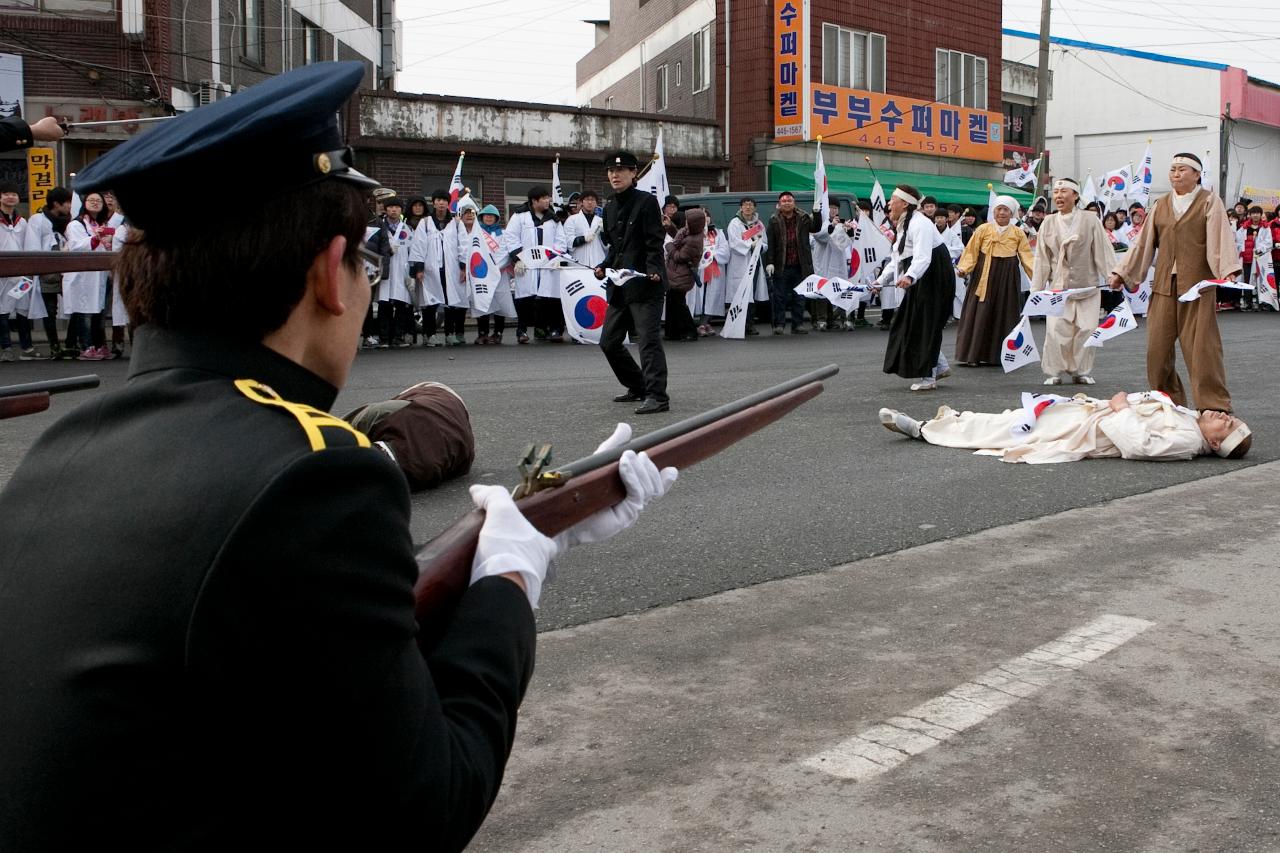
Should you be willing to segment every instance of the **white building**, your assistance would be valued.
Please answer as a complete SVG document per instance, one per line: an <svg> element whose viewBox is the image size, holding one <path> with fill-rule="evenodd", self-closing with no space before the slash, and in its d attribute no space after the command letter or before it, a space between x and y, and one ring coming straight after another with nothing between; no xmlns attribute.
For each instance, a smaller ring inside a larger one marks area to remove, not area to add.
<svg viewBox="0 0 1280 853"><path fill-rule="evenodd" d="M1051 39L1049 66L1053 84L1048 103L1046 143L1053 176L1071 176L1083 181L1091 171L1097 181L1106 173L1131 163L1138 165L1150 138L1153 152L1153 194L1168 192L1167 165L1176 152L1192 152L1206 164L1206 177L1230 203L1244 194L1270 208L1280 203L1280 87L1248 76L1245 70L1229 66L1056 37ZM1005 63L1037 64L1038 34L1004 28L1002 56Z"/></svg>

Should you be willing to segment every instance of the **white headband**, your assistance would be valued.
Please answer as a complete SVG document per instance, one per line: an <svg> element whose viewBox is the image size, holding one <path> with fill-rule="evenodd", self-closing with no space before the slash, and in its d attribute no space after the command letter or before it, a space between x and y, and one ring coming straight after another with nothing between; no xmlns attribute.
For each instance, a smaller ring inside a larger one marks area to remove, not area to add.
<svg viewBox="0 0 1280 853"><path fill-rule="evenodd" d="M1065 179L1059 179L1053 184L1053 189L1065 188L1073 190L1078 196L1080 193L1080 186L1075 181L1063 178Z"/></svg>
<svg viewBox="0 0 1280 853"><path fill-rule="evenodd" d="M1215 452L1219 457L1226 458L1251 434L1250 428L1243 422L1223 440Z"/></svg>
<svg viewBox="0 0 1280 853"><path fill-rule="evenodd" d="M1178 165L1186 166L1193 169L1198 173L1203 172L1203 165L1199 162L1188 157L1180 156L1176 156L1172 159L1171 168Z"/></svg>
<svg viewBox="0 0 1280 853"><path fill-rule="evenodd" d="M912 206L919 206L921 201L899 188L895 188L891 196L901 200Z"/></svg>
<svg viewBox="0 0 1280 853"><path fill-rule="evenodd" d="M1002 195L997 197L994 207L1004 207L1008 209L1011 215L1016 216L1019 209L1019 205L1017 201L1010 196L1006 195Z"/></svg>

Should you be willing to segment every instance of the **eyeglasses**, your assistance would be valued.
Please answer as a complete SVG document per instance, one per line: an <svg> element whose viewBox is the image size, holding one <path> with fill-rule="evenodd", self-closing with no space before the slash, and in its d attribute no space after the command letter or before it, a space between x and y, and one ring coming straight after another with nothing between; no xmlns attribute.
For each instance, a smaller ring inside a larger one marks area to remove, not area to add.
<svg viewBox="0 0 1280 853"><path fill-rule="evenodd" d="M372 250L365 245L361 245L358 249L366 276L371 287L377 285L382 277L382 256Z"/></svg>

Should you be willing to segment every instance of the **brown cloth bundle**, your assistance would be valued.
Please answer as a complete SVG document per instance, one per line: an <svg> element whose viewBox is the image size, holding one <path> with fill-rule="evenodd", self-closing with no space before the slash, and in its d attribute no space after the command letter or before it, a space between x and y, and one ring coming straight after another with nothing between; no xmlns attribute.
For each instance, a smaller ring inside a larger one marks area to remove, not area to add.
<svg viewBox="0 0 1280 853"><path fill-rule="evenodd" d="M435 382L423 382L406 389L390 400L366 405L351 412L343 418L369 437L387 448L404 473L412 492L427 489L468 472L475 458L475 442L467 408L459 395L446 385Z"/></svg>

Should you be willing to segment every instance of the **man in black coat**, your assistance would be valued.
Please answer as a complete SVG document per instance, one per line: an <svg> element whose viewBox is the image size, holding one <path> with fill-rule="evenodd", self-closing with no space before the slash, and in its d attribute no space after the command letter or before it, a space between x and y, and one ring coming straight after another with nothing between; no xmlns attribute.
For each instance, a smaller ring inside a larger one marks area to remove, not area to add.
<svg viewBox="0 0 1280 853"><path fill-rule="evenodd" d="M791 310L792 334L806 334L803 324L805 299L794 290L803 280L814 272L809 235L821 229L821 218L813 219L808 214L798 210L792 193L784 191L778 196L777 211L767 225L767 249L764 259L770 282L773 334L783 335L787 308Z"/></svg>
<svg viewBox="0 0 1280 853"><path fill-rule="evenodd" d="M600 346L616 376L627 391L614 398L614 402L642 402L635 414L648 414L669 411L669 398L666 391L667 369L660 333L660 326L667 284L663 254L664 236L660 206L655 196L636 187L638 161L632 152L620 151L606 158L608 179L615 194L605 205L603 230L609 249L604 261L595 269L596 279L604 280L606 268L634 270L644 275L608 287L608 306L601 334ZM639 368L623 344L629 333L639 344L641 364Z"/></svg>
<svg viewBox="0 0 1280 853"><path fill-rule="evenodd" d="M436 639L420 650L413 592L417 572L406 478L385 451L327 411L348 376L371 288L362 260L368 190L377 184L353 169L335 118L363 78L360 62L310 64L131 140L93 163L76 178L80 192L111 185L137 229L115 268L133 321L140 323L128 382L71 412L41 435L0 496L0 849L9 853L97 848L143 850L460 850L471 839L497 795L534 661L536 603L550 561L560 548L619 532L664 487L636 490L629 464L651 476L645 456L626 453L618 464L629 499L552 541L533 528L500 486L472 486L472 498L486 513L467 587L453 613L424 629ZM185 229L168 208L175 180L195 192L263 190L267 201L203 229ZM111 498L55 506L51 498L108 481L122 486Z"/></svg>
<svg viewBox="0 0 1280 853"><path fill-rule="evenodd" d="M37 142L50 142L59 140L65 135L56 117L47 116L30 124L20 117L0 119L0 151L20 150L31 147Z"/></svg>

